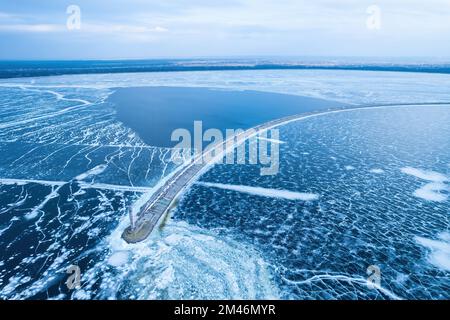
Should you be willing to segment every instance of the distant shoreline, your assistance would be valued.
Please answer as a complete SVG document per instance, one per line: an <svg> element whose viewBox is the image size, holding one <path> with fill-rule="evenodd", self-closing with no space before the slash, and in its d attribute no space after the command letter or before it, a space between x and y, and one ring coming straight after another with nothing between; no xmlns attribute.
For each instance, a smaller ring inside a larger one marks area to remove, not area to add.
<svg viewBox="0 0 450 320"><path fill-rule="evenodd" d="M0 61L0 79L71 75L90 74L129 73L172 72L227 71L258 70L333 70L358 71L403 72L443 74L450 74L450 64L427 64L411 63L407 64L369 63L343 63L325 62L321 63L299 62L271 62L223 60L218 61L200 60L125 60L97 61Z"/></svg>

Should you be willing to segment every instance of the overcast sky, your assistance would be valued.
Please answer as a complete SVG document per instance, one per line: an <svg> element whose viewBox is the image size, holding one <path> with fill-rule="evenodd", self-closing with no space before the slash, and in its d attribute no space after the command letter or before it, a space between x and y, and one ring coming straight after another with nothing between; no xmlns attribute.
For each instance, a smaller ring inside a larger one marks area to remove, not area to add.
<svg viewBox="0 0 450 320"><path fill-rule="evenodd" d="M391 56L402 57L417 56L450 57L450 0L383 0L377 1L355 0L185 0L71 0L41 0L37 1L9 0L0 0L0 59L93 59L226 56L369 56L382 57ZM74 11L66 12L70 4L80 7L80 20ZM77 21L82 21L78 30Z"/></svg>

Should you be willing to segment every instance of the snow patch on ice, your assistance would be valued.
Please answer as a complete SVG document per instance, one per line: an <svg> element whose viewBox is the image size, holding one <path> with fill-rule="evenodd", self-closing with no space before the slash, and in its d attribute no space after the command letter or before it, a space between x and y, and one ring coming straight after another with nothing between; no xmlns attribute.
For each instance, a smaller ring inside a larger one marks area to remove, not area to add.
<svg viewBox="0 0 450 320"><path fill-rule="evenodd" d="M422 237L415 237L416 242L425 247L430 251L428 258L429 263L430 263L438 268L446 271L450 271L450 233L444 232L438 235L439 240L435 240L429 239Z"/></svg>
<svg viewBox="0 0 450 320"><path fill-rule="evenodd" d="M440 173L434 171L426 170L419 169L411 167L403 167L405 168L401 168L401 171L406 174L414 176L420 179L429 181L434 182L444 182L448 181L448 177Z"/></svg>
<svg viewBox="0 0 450 320"><path fill-rule="evenodd" d="M123 265L127 263L129 258L129 253L126 251L120 251L113 253L108 259L108 264L109 264L116 267Z"/></svg>
<svg viewBox="0 0 450 320"><path fill-rule="evenodd" d="M100 174L105 170L107 166L103 164L101 165L99 165L81 174L76 177L75 180L83 180L89 177L94 176Z"/></svg>
<svg viewBox="0 0 450 320"><path fill-rule="evenodd" d="M450 191L450 188L446 185L442 183L438 183L432 182L433 183L429 183L418 189L413 193L415 196L429 201L433 201L442 202L447 200L449 196L440 192L445 191Z"/></svg>

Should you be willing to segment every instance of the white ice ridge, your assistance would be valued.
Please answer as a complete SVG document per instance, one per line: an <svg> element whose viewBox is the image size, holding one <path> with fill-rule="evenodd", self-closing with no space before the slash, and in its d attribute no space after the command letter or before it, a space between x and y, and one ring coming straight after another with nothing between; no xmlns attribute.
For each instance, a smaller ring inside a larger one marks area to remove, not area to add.
<svg viewBox="0 0 450 320"><path fill-rule="evenodd" d="M43 90L38 86L32 86L20 85L19 88L25 91L29 91L41 93L46 93L51 94L55 96L57 100L62 100L74 102L78 102L87 105L92 103L88 101L83 99L73 98L67 98L62 94L58 92L51 90Z"/></svg>
<svg viewBox="0 0 450 320"><path fill-rule="evenodd" d="M37 117L24 119L22 120L18 120L7 122L0 124L0 129L3 129L20 125L32 122L36 122L36 121L53 117L66 113L70 111L78 109L82 106L87 106L83 104L82 105L78 105L70 107L68 107L64 109L50 113Z"/></svg>
<svg viewBox="0 0 450 320"><path fill-rule="evenodd" d="M294 192L286 190L273 189L258 187L253 187L241 185L222 184L218 183L197 182L196 184L208 187L218 188L222 189L235 191L249 194L267 197L287 199L288 200L294 200L311 201L316 200L320 197L318 194L310 193L306 193Z"/></svg>
<svg viewBox="0 0 450 320"><path fill-rule="evenodd" d="M145 193L153 190L153 188L145 187L134 186L118 185L99 183L90 183L80 182L79 180L78 185L83 189L100 189L116 191L121 191L140 192Z"/></svg>
<svg viewBox="0 0 450 320"><path fill-rule="evenodd" d="M440 173L433 171L418 169L410 167L405 167L400 170L406 174L411 175L420 179L424 180L431 181L415 191L414 191L413 195L419 198L430 201L442 202L448 200L448 195L442 192L450 192L450 187L445 182L449 181L448 177Z"/></svg>
<svg viewBox="0 0 450 320"><path fill-rule="evenodd" d="M33 208L32 211L26 214L25 217L27 220L34 219L38 215L49 201L59 196L59 191L62 187L62 185L58 185L58 186L53 185L51 191L40 204Z"/></svg>
<svg viewBox="0 0 450 320"><path fill-rule="evenodd" d="M87 147L106 148L122 148L124 149L129 148L152 149L156 149L164 151L168 150L170 151L176 148L166 147L162 147L149 145L139 144L111 144L89 143L77 143L45 142L34 141L32 142L21 141L22 144L28 144L48 146L50 145L73 146ZM0 140L0 144L17 143L17 141ZM185 147L186 153L191 150Z"/></svg>
<svg viewBox="0 0 450 320"><path fill-rule="evenodd" d="M439 240L433 240L422 237L415 237L416 242L430 250L431 252L428 257L428 261L433 265L440 269L447 271L450 271L450 233L444 232L438 235Z"/></svg>
<svg viewBox="0 0 450 320"><path fill-rule="evenodd" d="M117 267L126 264L129 259L129 252L127 251L118 251L114 253L108 258L108 263L113 266Z"/></svg>

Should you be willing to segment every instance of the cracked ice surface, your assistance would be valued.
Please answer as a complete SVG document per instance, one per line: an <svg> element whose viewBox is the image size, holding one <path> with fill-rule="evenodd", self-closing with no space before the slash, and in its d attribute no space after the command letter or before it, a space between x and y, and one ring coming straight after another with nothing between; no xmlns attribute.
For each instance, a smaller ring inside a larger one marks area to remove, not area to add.
<svg viewBox="0 0 450 320"><path fill-rule="evenodd" d="M251 194L217 188L194 186L180 207L175 220L169 220L163 230L138 246L126 245L119 236L128 223L127 208L143 201L156 185L177 168L170 163L171 149L145 145L136 134L115 119L113 106L106 100L114 87L155 85L211 87L241 90L248 89L303 95L359 104L450 101L450 75L441 75L339 71L276 71L199 72L134 74L85 75L0 80L0 298L266 298L274 297L307 298L404 297L447 298L448 273L436 266L446 265L440 245L435 242L448 227L448 201L430 201L413 195L428 182L401 172L406 167L437 172L448 177L448 114L441 114L434 126L421 117L410 115L420 130L410 138L418 144L408 144L410 150L406 150L395 140L381 146L382 130L364 135L366 141L352 133L359 119L335 116L341 128L338 136L323 119L286 126L280 147L283 151L281 173L274 177L250 178L245 166L215 166L205 177L205 182L286 190L320 195L318 202L292 204L291 200L258 196L253 199ZM367 264L381 264L383 277L380 290L367 291L364 280ZM67 266L77 264L82 272L82 289L70 292L65 285ZM302 134L322 126L328 130L311 133L318 142L317 146L309 144ZM381 207L389 213L391 207L400 209L396 216L382 216ZM405 159L405 154L413 154L421 150L415 159ZM371 153L384 147L385 154ZM334 137L344 137L342 141L329 141ZM432 191L446 197L445 190ZM255 174L260 168L247 168Z"/></svg>

